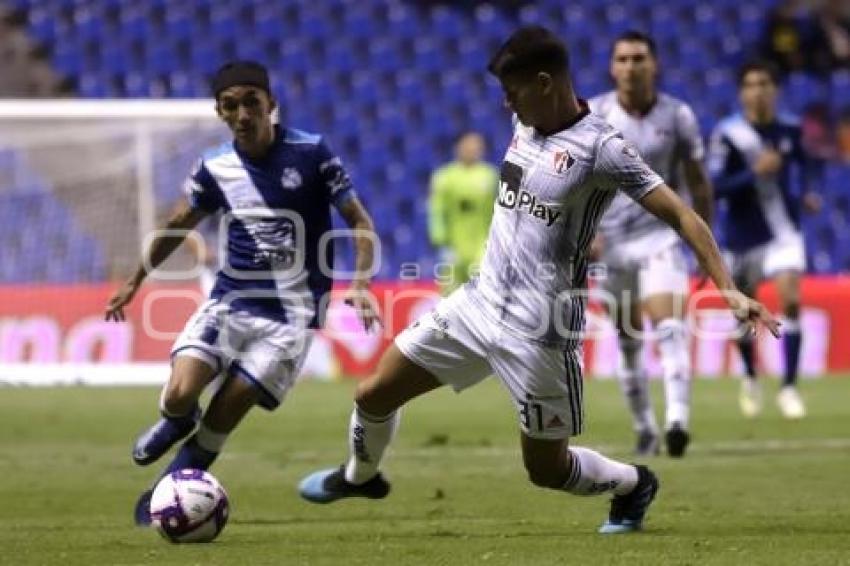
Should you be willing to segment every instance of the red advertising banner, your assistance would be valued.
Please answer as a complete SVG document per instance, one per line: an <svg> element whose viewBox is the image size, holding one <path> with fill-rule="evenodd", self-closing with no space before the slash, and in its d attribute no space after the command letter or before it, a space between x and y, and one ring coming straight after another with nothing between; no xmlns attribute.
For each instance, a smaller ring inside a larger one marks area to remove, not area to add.
<svg viewBox="0 0 850 566"><path fill-rule="evenodd" d="M191 314L204 299L195 286L154 283L145 286L127 310L127 323L106 322L103 318L104 307L114 285L0 286L0 382L5 380L12 368L41 366L57 373L70 366L93 367L120 364L144 365L167 363L170 346ZM342 303L342 289L331 301L325 328L318 333L305 371L313 374L359 376L369 373L394 336L438 301L434 284L418 282L375 283L372 288L386 324L380 332L364 333L353 311ZM850 276L805 278L802 289L803 307L801 319L804 335L801 372L811 376L850 370ZM741 364L729 335L736 325L717 294L703 292L693 296L691 315L692 352L695 374L714 377L739 372ZM585 352L587 375L612 375L617 357L616 333L598 304L589 307ZM773 374L782 371L781 342L762 332L758 340L762 369ZM774 312L779 306L775 288L768 284L761 289L760 297ZM647 347L645 361L652 372L659 372L653 347Z"/></svg>

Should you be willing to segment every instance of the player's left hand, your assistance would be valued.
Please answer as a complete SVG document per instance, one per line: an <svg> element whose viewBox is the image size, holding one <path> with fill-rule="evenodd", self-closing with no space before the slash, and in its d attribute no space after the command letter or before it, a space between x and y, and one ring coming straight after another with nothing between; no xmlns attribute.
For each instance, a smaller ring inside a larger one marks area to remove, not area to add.
<svg viewBox="0 0 850 566"><path fill-rule="evenodd" d="M344 303L354 308L365 330L368 331L375 327L382 327L383 323L374 304L374 298L366 286L353 285L345 292Z"/></svg>
<svg viewBox="0 0 850 566"><path fill-rule="evenodd" d="M747 327L747 331L754 334L757 330L758 325L763 325L769 330L774 337L778 338L780 323L770 312L766 307L759 302L745 295L739 291L732 291L731 294L727 294L726 299L736 318L743 325Z"/></svg>

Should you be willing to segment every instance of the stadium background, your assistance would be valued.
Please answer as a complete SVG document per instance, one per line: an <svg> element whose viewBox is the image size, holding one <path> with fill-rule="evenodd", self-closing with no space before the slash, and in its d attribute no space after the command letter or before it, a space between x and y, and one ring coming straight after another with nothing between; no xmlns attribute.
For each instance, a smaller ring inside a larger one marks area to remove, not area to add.
<svg viewBox="0 0 850 566"><path fill-rule="evenodd" d="M498 85L482 70L489 55L518 24L540 23L559 31L570 44L577 91L585 98L611 88L607 73L611 39L630 27L647 31L658 41L663 89L688 101L695 108L705 137L717 120L737 107L735 68L758 52L775 2L734 0L659 2L649 1L446 2L383 0L134 2L114 0L6 0L0 32L0 96L9 99L0 103L0 237L5 244L0 265L0 382L154 382L163 380L169 344L199 299L196 282L156 281L136 300L127 325L109 325L99 320L109 291L134 267L145 233L168 213L192 164L202 149L228 136L212 114L208 77L224 61L235 57L256 59L269 66L286 125L322 133L344 160L383 240L377 292L392 319L384 336L363 336L348 309L333 307L328 331L319 339L308 369L315 375L356 375L368 370L391 335L433 301L431 276L435 257L426 237L427 188L431 170L450 159L454 139L465 130L481 131L489 143L489 160L498 163L511 130ZM809 377L850 368L850 354L840 345L850 343L850 255L847 112L850 107L850 68L789 71L783 82L782 107L803 117L808 147L825 162L817 184L826 206L804 220L810 273L804 284L802 319L806 333L802 372ZM694 343L695 368L702 375L724 375L738 370L737 356L726 339L717 335ZM591 375L609 374L615 357L614 335L605 319L591 313L589 326L601 332L586 350ZM708 304L701 314L714 333L731 329L731 319ZM764 341L761 355L768 369L779 371L778 343ZM351 246L340 245L337 260L341 268L351 268ZM165 272L192 267L190 257L177 258ZM148 101L133 107L106 99ZM764 298L776 305L769 286ZM420 273L405 278L415 264Z"/></svg>

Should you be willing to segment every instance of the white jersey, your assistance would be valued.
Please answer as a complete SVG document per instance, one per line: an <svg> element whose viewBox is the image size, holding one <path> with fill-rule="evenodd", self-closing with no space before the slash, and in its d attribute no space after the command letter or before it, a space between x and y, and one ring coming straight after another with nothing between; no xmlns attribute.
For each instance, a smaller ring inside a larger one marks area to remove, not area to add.
<svg viewBox="0 0 850 566"><path fill-rule="evenodd" d="M702 160L704 156L704 146L695 115L688 105L675 97L660 93L648 114L641 116L630 115L620 104L615 90L592 98L589 103L592 112L600 116L620 131L626 139L634 143L649 166L663 178L670 187L679 189L679 170L682 159ZM615 244L633 241L655 231L667 231L671 243L678 239L674 231L662 221L632 201L621 195L616 198L600 223L600 232L607 242Z"/></svg>
<svg viewBox="0 0 850 566"><path fill-rule="evenodd" d="M518 124L502 165L499 192L479 276L470 283L470 295L482 304L482 312L523 336L547 344L570 347L579 344L579 334L583 329L588 250L600 218L619 189L633 199L639 199L664 181L641 159L633 144L626 142L618 131L586 108L566 129L547 137L540 135L532 128Z"/></svg>

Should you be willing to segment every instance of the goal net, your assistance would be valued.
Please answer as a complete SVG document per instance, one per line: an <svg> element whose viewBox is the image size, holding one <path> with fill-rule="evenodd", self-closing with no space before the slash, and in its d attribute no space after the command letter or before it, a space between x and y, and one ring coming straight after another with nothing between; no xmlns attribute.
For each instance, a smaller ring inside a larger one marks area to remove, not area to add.
<svg viewBox="0 0 850 566"><path fill-rule="evenodd" d="M168 336L181 326L199 298L197 278L171 278L151 284L131 311L137 321L127 326L103 322L103 309L110 292L134 270L146 238L173 208L181 195L181 187L200 151L228 139L227 128L218 120L210 101L5 101L0 102L0 232L2 239L0 275L0 382L159 381L165 376L145 365L167 363ZM165 267L165 271L201 272L191 268L197 260L185 245ZM166 297L159 301L144 301L153 290ZM139 328L138 320L148 324L152 333Z"/></svg>

